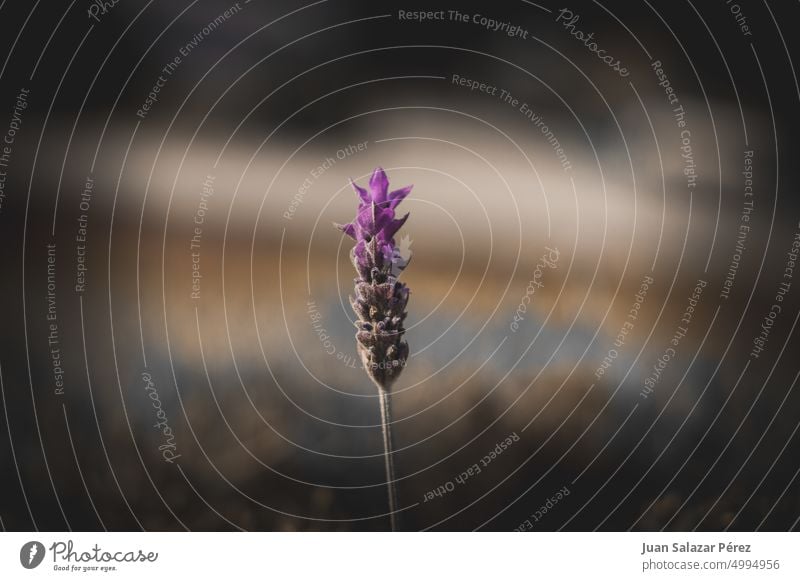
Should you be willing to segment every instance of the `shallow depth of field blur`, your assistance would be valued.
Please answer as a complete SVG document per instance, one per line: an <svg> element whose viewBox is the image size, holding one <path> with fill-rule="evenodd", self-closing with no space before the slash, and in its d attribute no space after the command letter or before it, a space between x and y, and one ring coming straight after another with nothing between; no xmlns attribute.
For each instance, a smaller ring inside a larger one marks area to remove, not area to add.
<svg viewBox="0 0 800 581"><path fill-rule="evenodd" d="M791 289L761 358L748 355L773 302L798 224L796 149L789 139L798 97L769 11L747 4L757 37L758 61L726 6L657 7L670 28L646 5L616 9L635 38L604 7L576 3L580 26L626 63L632 75L621 79L553 20L557 16L522 2L459 7L525 26L532 38L512 38L471 23L399 21L397 5L321 4L262 27L298 7L291 3L246 4L186 57L146 116L136 116L164 65L228 5L203 1L171 24L184 7L158 3L144 11L122 2L96 25L58 90L57 85L87 27L85 12L70 13L31 82L29 70L67 4L29 24L3 78L2 121L22 86L32 88L0 212L4 249L0 516L6 529L385 530L388 525L376 390L358 365L348 295L353 291L349 241L331 223L351 221L357 200L347 180L365 183L375 166L384 167L394 188L415 184L403 208L412 213L401 233L414 256L403 277L412 290L406 333L412 355L394 391L396 465L403 529L512 530L529 520L536 530L790 528L800 513L796 428L800 397L795 393L797 289ZM699 186L690 193L675 115L650 64L659 58L689 118ZM748 150L756 194L747 240L729 297L720 297L740 232ZM48 244L55 244L56 299L64 394L54 388L48 296ZM568 170L538 125L501 97L453 83L453 75L500 87L541 116L566 153ZM705 286L675 355L646 398L642 390L679 326L699 279ZM76 235L88 176L93 184L87 226L86 288L76 293ZM28 13L22 4L0 19L6 45ZM650 281L634 324L618 337L645 279ZM543 255L557 260L535 273Z"/></svg>

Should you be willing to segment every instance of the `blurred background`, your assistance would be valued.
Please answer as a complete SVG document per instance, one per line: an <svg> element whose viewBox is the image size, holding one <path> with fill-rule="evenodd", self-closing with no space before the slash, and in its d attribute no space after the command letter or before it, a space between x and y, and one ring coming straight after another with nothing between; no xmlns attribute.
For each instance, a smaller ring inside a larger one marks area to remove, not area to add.
<svg viewBox="0 0 800 581"><path fill-rule="evenodd" d="M398 496L405 530L789 530L800 518L798 440L798 292L793 277L800 229L797 156L796 3L535 3L524 1L412 5L402 3L153 1L28 3L0 2L0 79L2 290L0 382L0 521L6 530L386 530L388 520L377 393L357 361L349 296L353 283L349 241L331 223L351 221L358 201L347 180L365 184L375 167L384 167L394 188L415 184L403 207L412 214L400 234L414 258L402 277L412 291L407 322L411 357L393 394Z"/></svg>

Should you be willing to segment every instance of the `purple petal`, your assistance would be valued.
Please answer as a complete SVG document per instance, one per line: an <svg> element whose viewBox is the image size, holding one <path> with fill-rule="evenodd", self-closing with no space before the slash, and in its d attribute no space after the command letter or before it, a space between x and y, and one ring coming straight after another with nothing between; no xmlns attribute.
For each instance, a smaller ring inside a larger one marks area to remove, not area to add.
<svg viewBox="0 0 800 581"><path fill-rule="evenodd" d="M376 206L375 217L375 225L376 231L384 230L394 219L395 215L394 211L388 208L381 208Z"/></svg>
<svg viewBox="0 0 800 581"><path fill-rule="evenodd" d="M405 199L412 189L414 185L410 185L403 188L393 191L388 194L389 206L391 209L395 209L400 202Z"/></svg>
<svg viewBox="0 0 800 581"><path fill-rule="evenodd" d="M350 182L352 186L361 199L362 203L367 204L371 202L369 194L367 190L357 185L351 177Z"/></svg>
<svg viewBox="0 0 800 581"><path fill-rule="evenodd" d="M345 225L334 223L334 225L344 233L349 236L355 239L356 237L355 226L353 223L343 224Z"/></svg>
<svg viewBox="0 0 800 581"><path fill-rule="evenodd" d="M394 212L388 208L378 206L373 203L359 211L357 219L357 223L369 236L375 236L377 233L391 224L394 218Z"/></svg>
<svg viewBox="0 0 800 581"><path fill-rule="evenodd" d="M356 220L357 225L368 234L374 235L375 229L375 206L371 204L360 209L359 210Z"/></svg>
<svg viewBox="0 0 800 581"><path fill-rule="evenodd" d="M374 170L369 183L373 201L378 204L386 202L386 199L389 183L388 179L384 171L380 166Z"/></svg>
<svg viewBox="0 0 800 581"><path fill-rule="evenodd" d="M393 220L385 226L383 228L383 234L386 239L389 240L393 238L395 233L399 230L409 217L410 213L407 213L402 219Z"/></svg>
<svg viewBox="0 0 800 581"><path fill-rule="evenodd" d="M394 245L390 242L386 242L381 245L380 249L385 263L391 263L394 252Z"/></svg>

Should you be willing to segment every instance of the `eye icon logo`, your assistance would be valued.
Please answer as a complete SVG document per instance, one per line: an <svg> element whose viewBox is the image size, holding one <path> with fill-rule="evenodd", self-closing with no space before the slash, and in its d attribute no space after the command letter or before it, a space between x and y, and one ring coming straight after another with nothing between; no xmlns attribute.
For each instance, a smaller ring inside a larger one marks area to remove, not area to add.
<svg viewBox="0 0 800 581"><path fill-rule="evenodd" d="M42 543L35 541L30 541L23 545L20 551L20 561L23 567L27 569L33 569L40 565L45 556L45 548Z"/></svg>

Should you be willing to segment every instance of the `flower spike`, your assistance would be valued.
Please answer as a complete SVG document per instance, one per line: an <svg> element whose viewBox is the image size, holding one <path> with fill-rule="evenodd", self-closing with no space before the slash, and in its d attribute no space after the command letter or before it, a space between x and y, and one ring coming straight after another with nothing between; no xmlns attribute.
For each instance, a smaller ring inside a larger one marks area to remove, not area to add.
<svg viewBox="0 0 800 581"><path fill-rule="evenodd" d="M378 166L371 175L368 188L363 188L350 181L360 200L355 219L350 223L336 226L345 234L354 239L356 243L351 253L351 259L358 275L355 281L356 298L350 298L356 317L356 335L358 350L365 369L371 378L381 389L388 390L405 366L408 355L408 346L403 337L409 291L406 285L397 278L408 262L397 249L394 236L408 219L409 213L399 219L395 217L395 210L399 203L409 195L413 185L389 192L389 181L384 170Z"/></svg>

